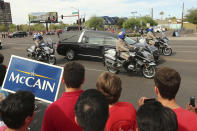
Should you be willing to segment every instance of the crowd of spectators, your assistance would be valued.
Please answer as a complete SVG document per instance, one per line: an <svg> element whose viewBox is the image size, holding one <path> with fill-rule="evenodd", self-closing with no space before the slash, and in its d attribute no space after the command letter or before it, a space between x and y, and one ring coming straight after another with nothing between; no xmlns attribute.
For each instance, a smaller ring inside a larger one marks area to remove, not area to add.
<svg viewBox="0 0 197 131"><path fill-rule="evenodd" d="M103 72L98 78L96 85L97 89L90 89L83 91L82 86L85 81L85 68L82 64L75 62L70 62L64 65L63 82L65 86L65 91L59 99L53 103L49 105L45 112L41 131L197 131L197 119L196 108L188 104L186 109L184 109L177 104L175 99L181 83L181 75L175 70L168 67L163 67L158 69L154 78L155 87L154 88L158 99L152 99L145 97L141 97L138 102L139 108L138 106L137 112L135 108L130 102L121 102L119 99L121 95L122 87L121 79L117 75L107 72ZM17 93L6 95L0 91L1 98L0 107L0 117L2 121L0 125L0 131L27 131L29 125L34 118L35 104L35 97L31 92L25 91L17 91ZM3 63L3 55L0 54L0 85L1 87L6 71L6 67Z"/></svg>

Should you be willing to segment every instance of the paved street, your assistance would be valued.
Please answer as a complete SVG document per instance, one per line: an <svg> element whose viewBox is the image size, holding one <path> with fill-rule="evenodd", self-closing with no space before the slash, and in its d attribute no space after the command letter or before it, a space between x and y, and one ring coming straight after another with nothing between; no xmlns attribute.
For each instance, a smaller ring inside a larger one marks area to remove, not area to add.
<svg viewBox="0 0 197 131"><path fill-rule="evenodd" d="M184 107L189 100L189 96L197 96L197 40L194 38L177 38L170 41L173 51L173 56L161 56L161 62L158 67L168 66L174 68L181 73L182 80L181 87L176 97L177 103ZM123 101L128 101L132 103L137 109L137 100L142 96L153 97L157 97L154 93L154 84L153 79L147 79L142 77L135 74L120 73L119 75L123 83L122 88L123 86L122 94L120 99ZM11 55L15 55L25 57L27 57L26 49L33 44L33 40L29 37L25 38L3 39L3 48L0 52L5 55L5 59L4 63L8 65ZM100 60L92 60L85 58L81 59L76 61L82 64L86 67L86 73L85 84L83 85L83 89L96 88L96 81L99 75L104 71L107 71ZM31 130L39 129L42 123L37 121L41 121L43 113L43 106L47 107L47 104L40 103L40 111L37 112L36 118L31 126L30 125ZM62 66L66 63L63 56L56 54L57 60L57 65ZM58 97L60 97L64 89L62 84L60 90ZM57 39L53 36L52 38L56 43ZM35 125L34 123L39 123Z"/></svg>

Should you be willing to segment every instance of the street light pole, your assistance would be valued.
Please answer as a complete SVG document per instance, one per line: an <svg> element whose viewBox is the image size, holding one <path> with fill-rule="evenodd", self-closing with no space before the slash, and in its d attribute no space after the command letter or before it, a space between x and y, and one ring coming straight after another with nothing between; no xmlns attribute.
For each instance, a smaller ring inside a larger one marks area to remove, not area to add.
<svg viewBox="0 0 197 131"><path fill-rule="evenodd" d="M182 14L181 27L181 29L183 29L183 25L184 17L184 3L183 1L182 13Z"/></svg>
<svg viewBox="0 0 197 131"><path fill-rule="evenodd" d="M73 7L70 7L78 11L78 15L77 13L78 19L78 29L80 32L80 27L81 25L80 20L80 16L79 9L77 9Z"/></svg>

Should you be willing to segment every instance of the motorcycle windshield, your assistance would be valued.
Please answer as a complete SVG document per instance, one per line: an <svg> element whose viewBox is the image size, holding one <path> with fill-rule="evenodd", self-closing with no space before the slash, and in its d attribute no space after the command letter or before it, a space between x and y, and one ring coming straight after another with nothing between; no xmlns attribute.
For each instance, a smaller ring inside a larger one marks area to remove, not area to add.
<svg viewBox="0 0 197 131"><path fill-rule="evenodd" d="M128 37L127 38L126 36L125 41L131 45L133 45L137 42L132 39Z"/></svg>
<svg viewBox="0 0 197 131"><path fill-rule="evenodd" d="M152 61L154 61L154 58L152 54L147 51L143 50L145 51L140 52L143 54L144 58L151 62Z"/></svg>
<svg viewBox="0 0 197 131"><path fill-rule="evenodd" d="M53 48L53 43L51 37L46 37L45 39L44 37L44 42L48 44L47 45L51 48Z"/></svg>

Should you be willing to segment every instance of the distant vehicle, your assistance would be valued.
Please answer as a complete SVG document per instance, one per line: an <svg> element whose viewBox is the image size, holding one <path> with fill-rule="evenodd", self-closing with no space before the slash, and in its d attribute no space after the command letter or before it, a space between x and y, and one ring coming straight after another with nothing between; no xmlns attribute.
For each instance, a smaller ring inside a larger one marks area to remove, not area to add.
<svg viewBox="0 0 197 131"><path fill-rule="evenodd" d="M75 31L79 30L79 27L77 26L68 26L70 27L65 27L64 31ZM80 30L82 30L82 27L80 27Z"/></svg>
<svg viewBox="0 0 197 131"><path fill-rule="evenodd" d="M55 32L46 32L46 35L55 35Z"/></svg>
<svg viewBox="0 0 197 131"><path fill-rule="evenodd" d="M15 32L13 33L8 35L9 38L22 37L27 37L27 33L23 31L17 31L19 32Z"/></svg>
<svg viewBox="0 0 197 131"><path fill-rule="evenodd" d="M160 26L158 26L154 27L154 30L152 31L160 33L161 32L165 32L166 30L166 29Z"/></svg>

